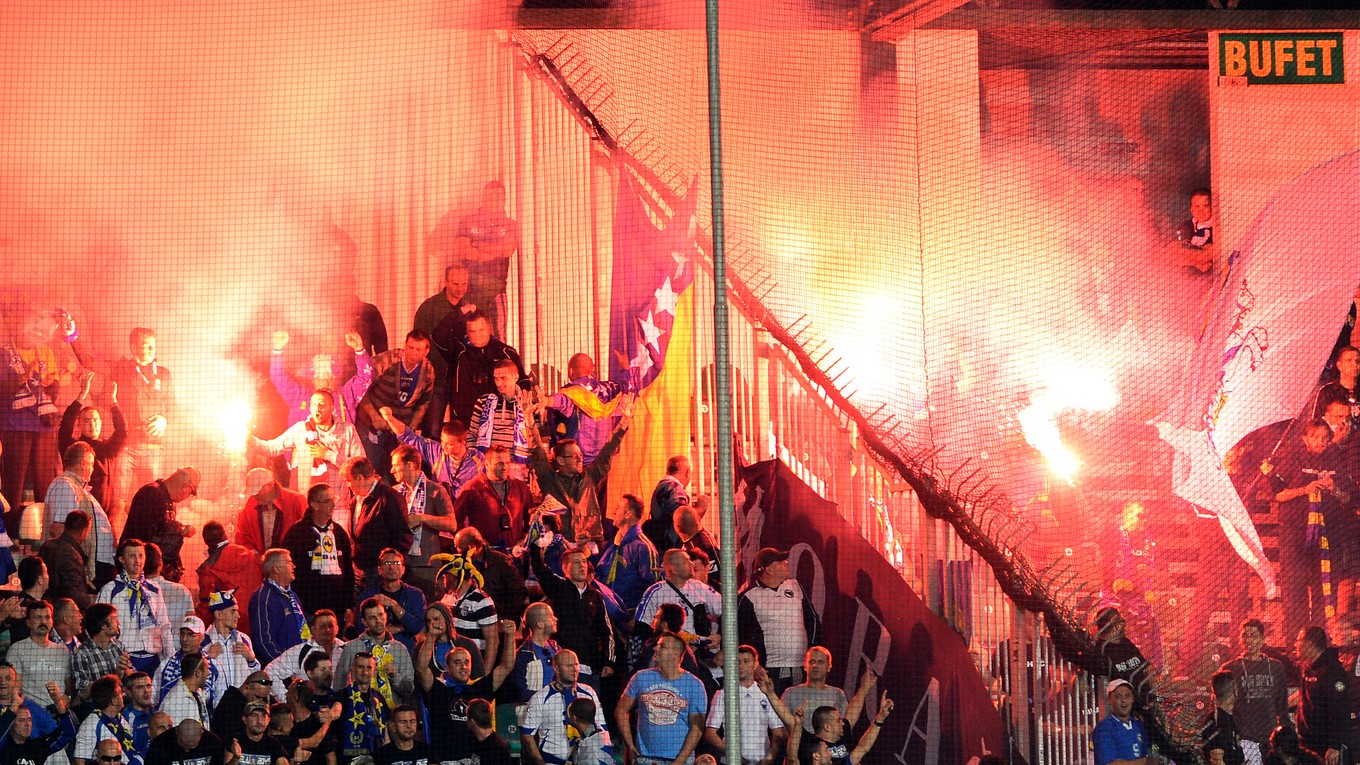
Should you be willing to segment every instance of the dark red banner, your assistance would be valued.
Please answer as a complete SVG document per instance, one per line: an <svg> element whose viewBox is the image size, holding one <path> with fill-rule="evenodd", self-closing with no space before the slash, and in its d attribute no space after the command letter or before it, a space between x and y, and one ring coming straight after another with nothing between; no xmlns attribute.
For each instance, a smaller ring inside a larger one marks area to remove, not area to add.
<svg viewBox="0 0 1360 765"><path fill-rule="evenodd" d="M879 689L871 696L854 735L856 740L878 709L878 694L885 688L896 706L866 762L930 765L975 763L985 753L1005 753L1003 724L963 639L945 620L932 613L896 570L838 512L835 505L823 499L780 462L766 461L738 469L737 520L739 582L744 582L757 550L767 546L791 551L790 568L820 614L819 642L833 653L832 681L852 696L866 664L880 674Z"/></svg>

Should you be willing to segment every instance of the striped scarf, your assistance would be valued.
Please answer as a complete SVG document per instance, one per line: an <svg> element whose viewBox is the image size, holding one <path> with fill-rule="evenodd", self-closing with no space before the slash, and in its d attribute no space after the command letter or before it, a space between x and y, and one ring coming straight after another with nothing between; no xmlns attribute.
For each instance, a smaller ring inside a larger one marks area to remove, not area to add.
<svg viewBox="0 0 1360 765"><path fill-rule="evenodd" d="M1325 606L1325 614L1328 619L1335 618L1337 601L1331 575L1330 546L1326 528L1325 516L1322 507L1322 493L1320 489L1309 493L1309 506L1307 520L1306 542L1311 546L1315 546L1318 551L1321 587Z"/></svg>
<svg viewBox="0 0 1360 765"><path fill-rule="evenodd" d="M525 462L524 457L528 452L525 430L525 419L523 410L514 399L506 399L495 392L482 397L483 407L481 413L482 420L477 424L477 449L483 453L488 452L493 442L492 437L497 411L503 404L508 407L513 407L514 422L513 427L513 441L512 456L515 462Z"/></svg>

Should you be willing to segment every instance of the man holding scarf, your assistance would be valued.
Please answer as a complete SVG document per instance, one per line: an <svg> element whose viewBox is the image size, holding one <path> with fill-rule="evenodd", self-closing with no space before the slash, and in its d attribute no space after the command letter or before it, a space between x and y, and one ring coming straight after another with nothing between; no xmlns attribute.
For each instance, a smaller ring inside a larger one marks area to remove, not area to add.
<svg viewBox="0 0 1360 765"><path fill-rule="evenodd" d="M402 445L393 451L391 458L391 472L397 482L394 488L405 500L407 514L406 519L412 535L411 547L401 552L405 554L406 581L419 589L428 601L436 597L434 570L430 557L441 552L441 534L452 535L458 530L452 507L452 500L443 486L426 478L421 468L422 460L417 450L409 445ZM384 572L378 573L385 582Z"/></svg>
<svg viewBox="0 0 1360 765"><path fill-rule="evenodd" d="M361 761L371 761L372 754L387 742L387 720L390 706L375 686L377 663L373 654L361 651L351 654L347 649L345 655L352 659L349 668L351 682L337 696L342 708L340 723L337 765L349 765ZM353 645L359 641L353 641L348 645ZM399 650L406 650L397 644Z"/></svg>
<svg viewBox="0 0 1360 765"><path fill-rule="evenodd" d="M375 668L368 681L380 695L389 709L410 700L414 689L415 673L410 653L387 629L387 610L377 598L371 597L362 602L359 610L366 630L360 636L346 644L342 652L340 666L355 666L355 657L361 655L369 656Z"/></svg>
<svg viewBox="0 0 1360 765"><path fill-rule="evenodd" d="M158 587L145 580L144 573L146 556L143 542L136 538L126 536L118 546L117 559L123 572L101 588L97 600L114 606L117 611L122 632L120 638L129 656L133 669L154 676L161 659L167 659L173 654L176 641L165 604Z"/></svg>
<svg viewBox="0 0 1360 765"><path fill-rule="evenodd" d="M265 581L251 597L249 605L250 618L258 643L259 666L268 664L289 648L311 637L306 615L291 586L295 576L295 568L288 549L272 548L264 554Z"/></svg>

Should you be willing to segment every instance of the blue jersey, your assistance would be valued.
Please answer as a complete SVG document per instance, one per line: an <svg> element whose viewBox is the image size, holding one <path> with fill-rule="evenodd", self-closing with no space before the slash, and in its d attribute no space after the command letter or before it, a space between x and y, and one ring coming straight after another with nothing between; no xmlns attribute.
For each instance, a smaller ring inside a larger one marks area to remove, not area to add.
<svg viewBox="0 0 1360 765"><path fill-rule="evenodd" d="M1091 740L1095 756L1095 765L1105 765L1116 760L1132 760L1147 757L1149 750L1147 734L1141 721L1132 718L1126 723L1111 715L1100 721L1092 731Z"/></svg>

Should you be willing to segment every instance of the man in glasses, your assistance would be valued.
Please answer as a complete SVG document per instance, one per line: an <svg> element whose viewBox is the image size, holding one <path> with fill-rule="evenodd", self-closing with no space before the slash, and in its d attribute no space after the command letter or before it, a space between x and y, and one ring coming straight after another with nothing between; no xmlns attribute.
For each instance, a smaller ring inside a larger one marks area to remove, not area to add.
<svg viewBox="0 0 1360 765"><path fill-rule="evenodd" d="M255 671L250 674L239 688L228 688L218 702L212 713L211 729L226 743L244 734L244 719L247 706L254 701L268 705L273 682L264 671Z"/></svg>
<svg viewBox="0 0 1360 765"><path fill-rule="evenodd" d="M402 581L407 570L405 554L393 548L386 548L379 555L379 584L375 587L365 589L358 598L361 603L372 597L378 600L387 612L387 629L412 653L416 651L415 638L425 629L426 598L422 590ZM433 575L429 579L433 584Z"/></svg>
<svg viewBox="0 0 1360 765"><path fill-rule="evenodd" d="M579 544L588 541L603 542L603 514L599 502L597 487L606 480L610 470L613 456L619 448L631 424L631 398L626 398L619 408L622 413L617 425L590 465L586 467L584 454L581 447L575 440L566 438L559 440L553 450L553 462L549 463L537 428L530 426L525 430L530 449L530 463L536 473L544 493L552 496L567 508L563 521L563 534L568 540Z"/></svg>
<svg viewBox="0 0 1360 765"><path fill-rule="evenodd" d="M179 581L183 572L183 565L180 554L183 540L192 536L196 530L177 521L175 505L196 497L201 480L200 472L195 467L182 467L166 478L146 484L134 496L129 506L128 515L119 543L131 538L154 542L161 546L163 557L163 574L169 581Z"/></svg>

